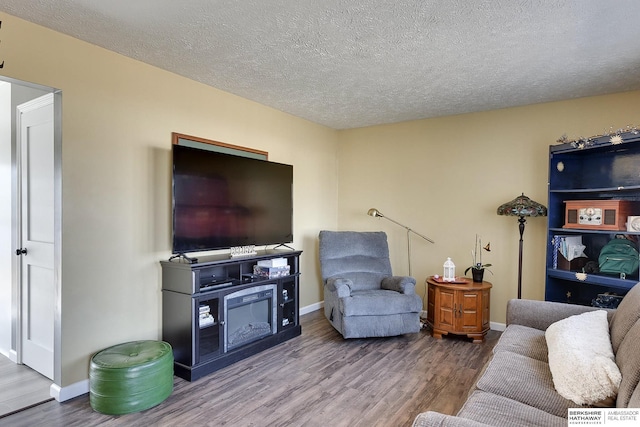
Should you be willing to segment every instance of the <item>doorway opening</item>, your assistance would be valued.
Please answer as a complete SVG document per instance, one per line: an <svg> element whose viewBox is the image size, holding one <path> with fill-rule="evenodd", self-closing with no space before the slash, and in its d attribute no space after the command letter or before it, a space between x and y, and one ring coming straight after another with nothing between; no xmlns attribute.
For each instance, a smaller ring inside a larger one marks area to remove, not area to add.
<svg viewBox="0 0 640 427"><path fill-rule="evenodd" d="M50 400L52 383L61 384L60 344L61 288L61 92L57 89L0 76L0 184L2 188L0 195L0 272L2 279L0 283L0 357L14 365L5 365L14 373L11 386L3 387L4 375L0 377L0 388L6 389L15 388L15 381L31 384L49 384L46 391ZM35 254L29 254L29 246L22 226L32 219L23 217L25 212L21 190L23 184L35 186L44 191L37 196L39 200L31 200L36 207L43 198L51 205L51 210L39 218L40 224L45 224L50 228L51 254L50 273L44 274L41 267L23 269L24 258L34 255L28 260L35 260ZM33 100L45 97L51 101L51 125L27 128L35 124L24 113L24 107L39 103ZM34 338L50 350L51 359L42 366L27 366L33 364L29 348L25 359L24 335L26 331L29 339ZM19 159L32 156L43 164L50 163L45 173L51 178L23 176ZM43 323L50 322L48 332L25 330L24 317L31 310ZM24 116L22 133L34 131L41 145L35 143L20 147L20 115ZM48 279L47 289L26 288L23 279L32 273L44 284ZM44 382L39 382L31 375L19 373L29 371L33 374L40 370ZM42 188L37 180L50 179L50 187ZM28 304L35 301L39 304L38 308ZM39 315L46 310L47 319ZM35 403L24 401L25 407ZM26 149L32 153L21 153ZM22 113L18 106L23 105Z"/></svg>

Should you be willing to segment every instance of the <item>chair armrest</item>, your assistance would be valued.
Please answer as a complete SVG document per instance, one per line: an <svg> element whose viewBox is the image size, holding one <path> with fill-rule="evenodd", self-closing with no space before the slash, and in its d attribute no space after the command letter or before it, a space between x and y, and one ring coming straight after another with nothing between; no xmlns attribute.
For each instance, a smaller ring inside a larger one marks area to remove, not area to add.
<svg viewBox="0 0 640 427"><path fill-rule="evenodd" d="M407 276L390 276L382 279L381 283L381 287L384 289L396 291L405 294L415 294L415 288L416 282L415 278Z"/></svg>
<svg viewBox="0 0 640 427"><path fill-rule="evenodd" d="M604 310L601 308L546 301L516 299L508 300L507 309L507 325L516 324L530 327L541 330L545 330L553 323L573 315L581 314L585 312L597 310ZM608 312L609 321L615 310L603 309Z"/></svg>
<svg viewBox="0 0 640 427"><path fill-rule="evenodd" d="M429 411L428 412L420 413L415 419L411 427L489 427L489 425L472 420L455 416L442 414L437 412Z"/></svg>
<svg viewBox="0 0 640 427"><path fill-rule="evenodd" d="M326 280L325 287L331 292L336 293L338 298L348 297L351 296L351 287L353 283L351 280L343 278L337 277L339 278L330 278Z"/></svg>

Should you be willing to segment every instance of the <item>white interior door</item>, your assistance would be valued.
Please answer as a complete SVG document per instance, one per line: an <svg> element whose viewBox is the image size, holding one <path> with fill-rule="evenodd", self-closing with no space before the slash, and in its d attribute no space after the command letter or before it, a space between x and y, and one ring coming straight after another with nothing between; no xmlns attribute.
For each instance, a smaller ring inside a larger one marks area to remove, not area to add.
<svg viewBox="0 0 640 427"><path fill-rule="evenodd" d="M54 370L54 318L55 296L54 245L54 119L53 94L49 94L18 106L18 119L17 134L19 148L20 186L20 236L21 246L16 252L21 258L21 334L22 362L49 378L53 380Z"/></svg>

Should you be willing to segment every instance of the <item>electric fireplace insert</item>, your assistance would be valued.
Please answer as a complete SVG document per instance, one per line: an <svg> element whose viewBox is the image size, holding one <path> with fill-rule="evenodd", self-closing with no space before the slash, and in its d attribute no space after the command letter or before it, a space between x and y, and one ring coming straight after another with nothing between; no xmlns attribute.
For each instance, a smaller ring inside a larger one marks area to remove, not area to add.
<svg viewBox="0 0 640 427"><path fill-rule="evenodd" d="M226 320L224 326L224 353L274 334L277 332L277 303L276 298L277 284L266 284L237 291L224 296L224 311Z"/></svg>

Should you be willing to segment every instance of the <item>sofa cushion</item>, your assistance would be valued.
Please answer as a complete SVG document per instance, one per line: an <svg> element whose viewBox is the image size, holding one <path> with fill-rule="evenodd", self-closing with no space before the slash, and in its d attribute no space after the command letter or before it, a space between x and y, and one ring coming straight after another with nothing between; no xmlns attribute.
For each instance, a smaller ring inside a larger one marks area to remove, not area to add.
<svg viewBox="0 0 640 427"><path fill-rule="evenodd" d="M579 405L594 405L616 396L622 377L619 369L615 362L609 334L609 324L607 320L607 313L603 310L598 310L568 317L549 326L545 333L548 349L549 367L551 371L555 388L559 394ZM613 406L611 401L608 406Z"/></svg>
<svg viewBox="0 0 640 427"><path fill-rule="evenodd" d="M640 408L640 385L637 385L634 390L632 394L630 399L629 399L627 407L632 408ZM618 398L620 398L620 394L619 392Z"/></svg>
<svg viewBox="0 0 640 427"><path fill-rule="evenodd" d="M553 323L572 315L580 314L585 312L598 310L598 308L572 304L533 300L515 299L510 299L507 304L507 325L516 324L541 330L545 330ZM611 310L612 318L614 310Z"/></svg>
<svg viewBox="0 0 640 427"><path fill-rule="evenodd" d="M630 406L630 401L639 384L640 380L640 319L631 327L618 349L616 356L616 362L619 367L622 374L622 380L619 387L616 405L618 407L637 407L639 397L637 392L635 398L635 406Z"/></svg>
<svg viewBox="0 0 640 427"><path fill-rule="evenodd" d="M490 427L492 426L482 423L481 423L468 419L461 418L456 416L444 414L432 411L429 411L418 414L411 427Z"/></svg>
<svg viewBox="0 0 640 427"><path fill-rule="evenodd" d="M502 334L498 342L493 349L494 354L499 351L509 351L546 362L548 361L548 351L545 336L545 332L541 330L516 324L510 324Z"/></svg>
<svg viewBox="0 0 640 427"><path fill-rule="evenodd" d="M344 338L386 337L406 334L411 333L416 333L420 331L420 322L419 313L403 313L399 314L391 314L383 316L346 316L342 318L342 334Z"/></svg>
<svg viewBox="0 0 640 427"><path fill-rule="evenodd" d="M353 291L350 297L340 298L340 309L344 316L362 316L373 315L377 316L384 315L404 313L419 313L422 308L422 299L416 294L405 295L394 291L381 289L365 290Z"/></svg>
<svg viewBox="0 0 640 427"><path fill-rule="evenodd" d="M541 361L508 351L499 351L491 359L483 376L478 380L476 387L481 390L506 397L560 417L566 417L568 408L575 407L576 403L564 398L555 391L549 365L545 362Z"/></svg>
<svg viewBox="0 0 640 427"><path fill-rule="evenodd" d="M550 427L555 426L562 427L566 427L568 419L550 414L544 411L505 397L485 392L480 390L475 390L469 397L457 415L462 418L466 418L489 425L501 425L513 427L521 426L524 427L532 427L536 426L545 427Z"/></svg>
<svg viewBox="0 0 640 427"><path fill-rule="evenodd" d="M636 284L624 297L620 303L611 320L610 327L611 342L612 344L614 354L617 354L619 347L627 333L631 328L640 318L640 284Z"/></svg>

